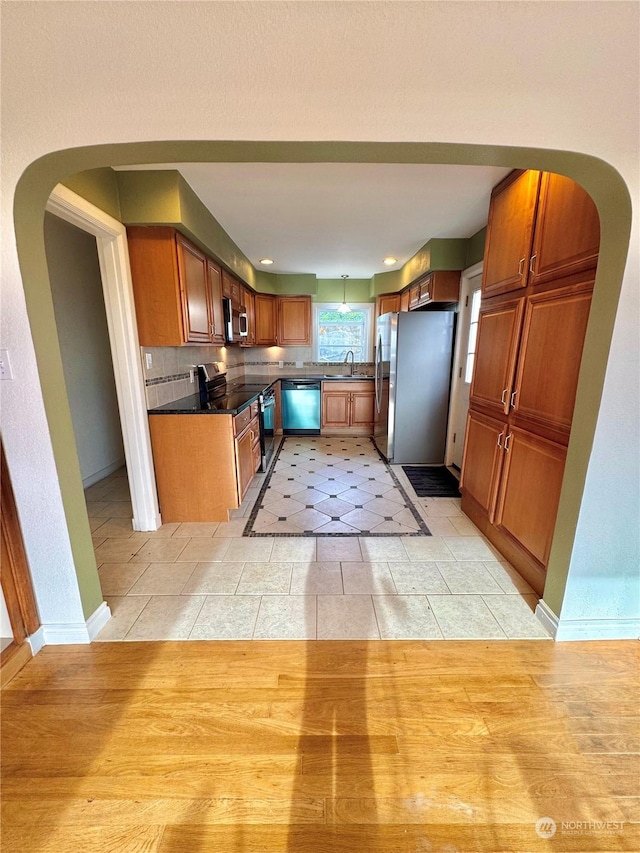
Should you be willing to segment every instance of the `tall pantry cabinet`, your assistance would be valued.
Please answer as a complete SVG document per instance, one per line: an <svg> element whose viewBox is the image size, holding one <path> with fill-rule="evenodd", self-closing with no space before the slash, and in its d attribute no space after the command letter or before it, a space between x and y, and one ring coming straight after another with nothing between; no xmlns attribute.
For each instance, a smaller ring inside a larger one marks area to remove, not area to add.
<svg viewBox="0 0 640 853"><path fill-rule="evenodd" d="M540 595L542 594L558 505L599 248L599 218L590 196L578 185L564 176L527 170L511 173L492 191L483 274L482 298L461 479L462 508Z"/></svg>

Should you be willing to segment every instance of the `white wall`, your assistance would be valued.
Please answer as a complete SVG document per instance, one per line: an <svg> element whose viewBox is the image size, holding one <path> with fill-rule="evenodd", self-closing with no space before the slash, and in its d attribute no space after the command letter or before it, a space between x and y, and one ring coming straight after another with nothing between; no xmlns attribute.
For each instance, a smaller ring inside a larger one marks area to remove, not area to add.
<svg viewBox="0 0 640 853"><path fill-rule="evenodd" d="M124 453L100 270L95 237L46 212L44 229L47 259L66 386L70 406L82 477L85 488L124 464Z"/></svg>
<svg viewBox="0 0 640 853"><path fill-rule="evenodd" d="M330 3L54 3L3 4L3 41L2 226L4 243L2 345L13 350L16 378L3 386L2 426L32 571L48 610L66 616L77 607L68 541L43 408L14 243L12 212L14 187L28 164L51 151L100 143L171 139L407 141L468 143L558 149L586 153L612 164L627 184L633 201L634 233L615 329L604 394L570 571L569 590L582 615L616 616L629 592L629 578L637 576L637 494L628 480L637 479L638 439L638 212L639 208L638 83L638 5L624 2L408 3L398 2ZM38 458L38 486L32 484L32 458ZM606 575L607 585L599 586L598 575Z"/></svg>

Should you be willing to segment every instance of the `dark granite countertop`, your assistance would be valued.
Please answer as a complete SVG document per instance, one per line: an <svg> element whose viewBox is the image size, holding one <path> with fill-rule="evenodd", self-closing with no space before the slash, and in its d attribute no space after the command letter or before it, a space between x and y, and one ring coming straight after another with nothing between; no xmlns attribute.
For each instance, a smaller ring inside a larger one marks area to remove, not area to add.
<svg viewBox="0 0 640 853"><path fill-rule="evenodd" d="M228 393L212 402L202 405L198 394L193 394L152 409L148 410L148 414L158 415L177 414L212 414L237 415L253 402L257 400L260 394L282 379L310 379L322 381L330 381L334 380L343 381L348 380L373 381L373 376L327 376L321 375L307 376L284 375L273 378L261 376L247 376L236 382L229 383L227 387Z"/></svg>

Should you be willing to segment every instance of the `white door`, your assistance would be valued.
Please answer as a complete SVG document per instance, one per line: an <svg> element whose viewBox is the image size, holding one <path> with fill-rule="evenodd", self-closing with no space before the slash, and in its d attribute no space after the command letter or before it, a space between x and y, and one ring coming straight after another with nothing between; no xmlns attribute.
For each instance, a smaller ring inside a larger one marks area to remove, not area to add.
<svg viewBox="0 0 640 853"><path fill-rule="evenodd" d="M482 271L474 267L471 275L462 275L453 375L447 450L447 465L453 465L460 469L462 465L462 461L469 397L477 335L478 320L481 298L481 287Z"/></svg>

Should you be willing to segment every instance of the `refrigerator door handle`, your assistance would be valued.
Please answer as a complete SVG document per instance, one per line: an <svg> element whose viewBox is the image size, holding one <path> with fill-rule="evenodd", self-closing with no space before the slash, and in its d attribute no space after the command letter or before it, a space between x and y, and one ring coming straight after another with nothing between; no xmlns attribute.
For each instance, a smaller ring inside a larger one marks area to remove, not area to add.
<svg viewBox="0 0 640 853"><path fill-rule="evenodd" d="M378 339L378 343L376 351L375 380L375 395L376 409L379 415L381 411L381 388L382 384L381 377L379 374L381 370L382 360L382 338L379 333Z"/></svg>

